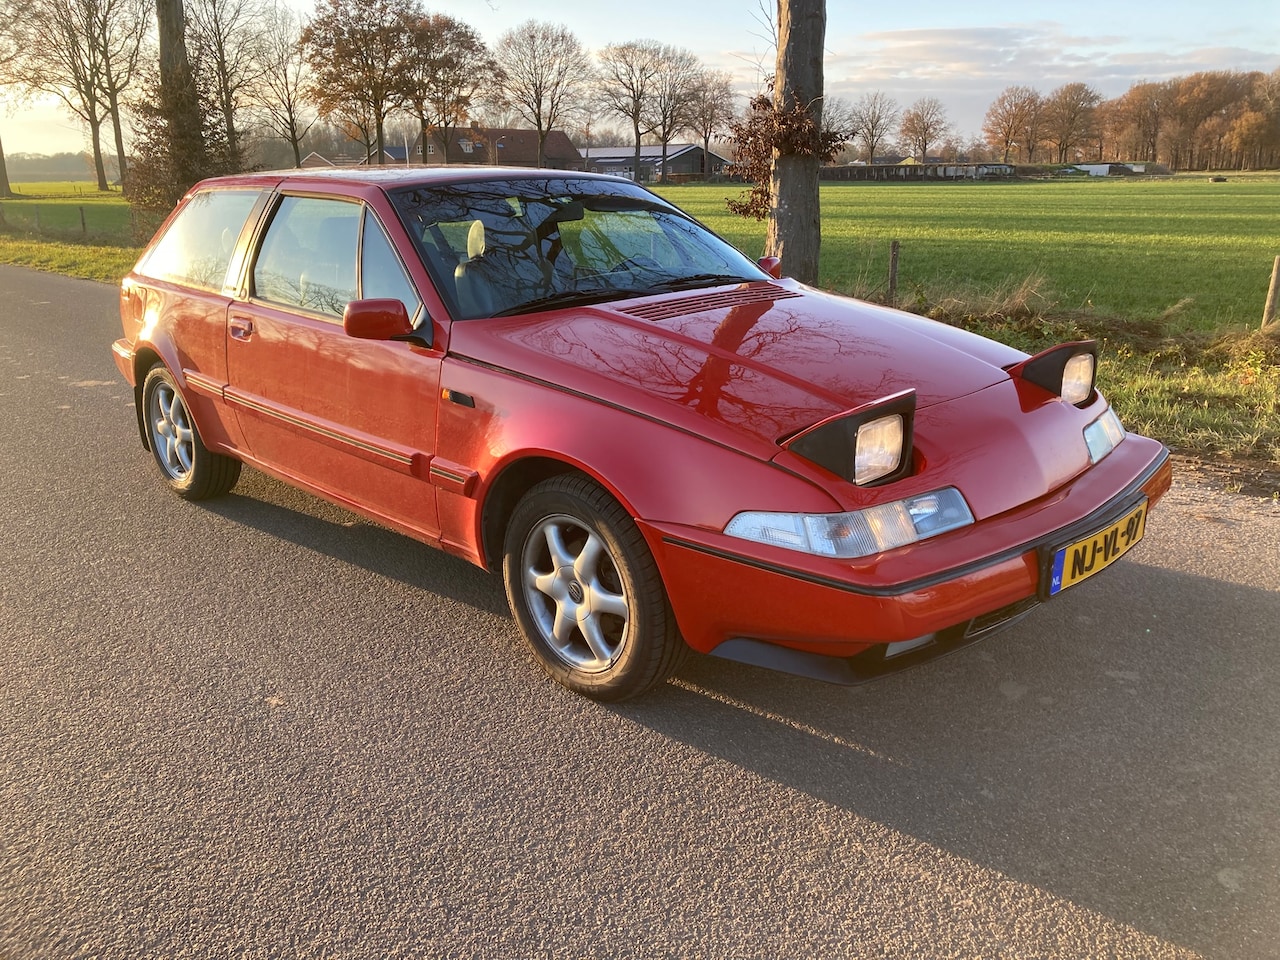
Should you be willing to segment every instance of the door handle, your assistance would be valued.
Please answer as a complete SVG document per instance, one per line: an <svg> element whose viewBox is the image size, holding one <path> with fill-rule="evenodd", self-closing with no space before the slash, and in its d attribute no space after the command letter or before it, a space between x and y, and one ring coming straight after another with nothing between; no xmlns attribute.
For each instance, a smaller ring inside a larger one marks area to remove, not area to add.
<svg viewBox="0 0 1280 960"><path fill-rule="evenodd" d="M252 320L245 318L232 318L228 324L229 334L231 338L242 341L246 341L250 339L253 333L254 327Z"/></svg>

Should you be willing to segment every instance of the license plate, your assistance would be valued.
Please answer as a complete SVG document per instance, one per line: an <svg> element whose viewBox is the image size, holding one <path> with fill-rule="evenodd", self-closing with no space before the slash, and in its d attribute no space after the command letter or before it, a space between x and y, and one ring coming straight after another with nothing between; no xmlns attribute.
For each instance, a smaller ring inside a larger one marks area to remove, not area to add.
<svg viewBox="0 0 1280 960"><path fill-rule="evenodd" d="M1048 595L1055 595L1104 569L1122 556L1140 540L1144 533L1148 502L1144 499L1139 505L1110 526L1057 550L1052 557Z"/></svg>

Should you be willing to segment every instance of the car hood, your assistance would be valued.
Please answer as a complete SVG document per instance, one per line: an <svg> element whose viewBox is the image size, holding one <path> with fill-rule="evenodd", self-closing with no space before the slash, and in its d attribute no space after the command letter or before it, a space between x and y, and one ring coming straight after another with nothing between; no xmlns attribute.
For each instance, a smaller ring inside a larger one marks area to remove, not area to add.
<svg viewBox="0 0 1280 960"><path fill-rule="evenodd" d="M1026 357L1019 351L920 317L821 292L784 279L514 317L456 323L451 330L450 353L514 371L654 417L768 459L778 452L778 441L822 419L908 388L916 391L918 409L961 397L1010 378L1003 368Z"/></svg>

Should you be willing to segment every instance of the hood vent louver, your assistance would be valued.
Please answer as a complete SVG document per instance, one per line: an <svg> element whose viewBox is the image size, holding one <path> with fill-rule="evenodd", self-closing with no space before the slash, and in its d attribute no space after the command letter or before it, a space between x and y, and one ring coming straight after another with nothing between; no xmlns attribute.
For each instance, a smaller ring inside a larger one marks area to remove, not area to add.
<svg viewBox="0 0 1280 960"><path fill-rule="evenodd" d="M672 300L666 299L617 308L618 312L649 321L658 321L710 310L730 308L747 304L756 304L800 297L801 294L766 283L762 283Z"/></svg>

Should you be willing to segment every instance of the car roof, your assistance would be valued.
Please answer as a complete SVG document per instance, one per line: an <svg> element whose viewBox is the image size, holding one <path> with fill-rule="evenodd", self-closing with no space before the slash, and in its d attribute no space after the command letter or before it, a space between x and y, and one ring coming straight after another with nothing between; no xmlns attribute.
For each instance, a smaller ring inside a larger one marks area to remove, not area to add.
<svg viewBox="0 0 1280 960"><path fill-rule="evenodd" d="M450 167L396 166L362 167L307 169L286 169L233 175L206 180L197 185L200 189L213 186L303 184L307 182L346 183L353 185L375 185L387 189L418 185L429 186L500 179L560 179L569 178L631 183L626 178L578 171L496 166L458 166Z"/></svg>

